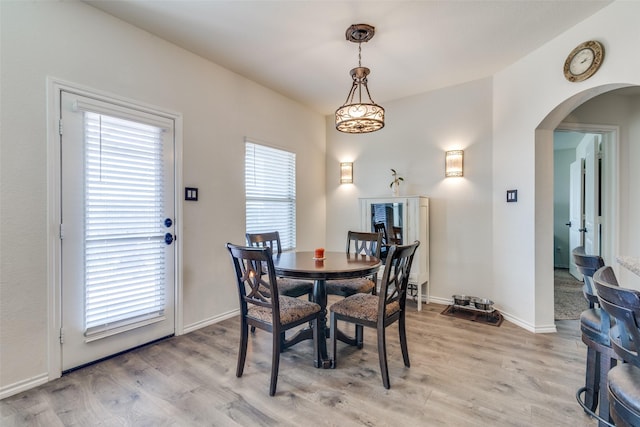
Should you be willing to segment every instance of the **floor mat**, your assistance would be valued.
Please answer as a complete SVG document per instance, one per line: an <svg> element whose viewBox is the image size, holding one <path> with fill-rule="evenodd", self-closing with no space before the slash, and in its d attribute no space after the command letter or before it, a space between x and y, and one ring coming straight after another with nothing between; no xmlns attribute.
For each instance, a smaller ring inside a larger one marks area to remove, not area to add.
<svg viewBox="0 0 640 427"><path fill-rule="evenodd" d="M443 310L441 314L444 315L486 324L494 326L500 326L503 321L503 317L497 310L491 313L487 313L476 311L463 309L449 305Z"/></svg>

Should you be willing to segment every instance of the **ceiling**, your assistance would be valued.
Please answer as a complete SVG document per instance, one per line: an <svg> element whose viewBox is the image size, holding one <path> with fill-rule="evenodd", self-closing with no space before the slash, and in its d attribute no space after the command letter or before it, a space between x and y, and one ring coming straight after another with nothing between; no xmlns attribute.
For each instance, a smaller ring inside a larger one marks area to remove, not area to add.
<svg viewBox="0 0 640 427"><path fill-rule="evenodd" d="M306 105L323 114L331 114L344 102L351 84L350 69L358 65L358 45L345 40L345 31L352 24L365 23L375 26L376 32L372 40L362 44L362 65L371 69L369 88L374 101L382 105L389 101L490 76L513 63L609 4L611 0L510 0L354 1L310 0L269 1L159 0L84 0L89 4ZM562 63L550 64L562 72ZM566 46L567 53L575 46Z"/></svg>

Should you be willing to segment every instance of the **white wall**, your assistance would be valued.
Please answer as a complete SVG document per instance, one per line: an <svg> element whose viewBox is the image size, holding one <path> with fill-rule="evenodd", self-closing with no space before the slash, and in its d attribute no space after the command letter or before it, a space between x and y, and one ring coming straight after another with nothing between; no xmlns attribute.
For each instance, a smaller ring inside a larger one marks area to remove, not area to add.
<svg viewBox="0 0 640 427"><path fill-rule="evenodd" d="M506 315L528 329L542 332L555 330L553 323L553 233L553 129L574 109L585 101L601 93L620 87L640 83L640 57L627 54L640 42L636 16L640 16L640 2L617 1L516 63L494 76L493 127L494 131L493 168L493 256L496 300L500 302ZM587 81L571 84L563 78L562 67L567 54L580 43L591 39L601 40L606 50L606 56L601 70ZM504 204L504 191L510 188L519 188L519 202L515 204ZM630 222L620 224L630 232L635 232Z"/></svg>
<svg viewBox="0 0 640 427"><path fill-rule="evenodd" d="M208 323L237 308L237 296L229 258L223 243L244 241L244 136L294 151L297 155L298 177L298 247L309 250L324 241L325 126L323 117L290 100L80 2L18 2L0 1L1 78L0 261L0 397L45 381L58 367L48 367L48 341L47 324L54 314L49 305L49 294L54 289L47 278L49 241L55 242L55 224L48 228L47 195L47 75L180 113L183 117L183 184L200 188L199 201L184 203L182 244L183 248L184 327L188 330Z"/></svg>
<svg viewBox="0 0 640 427"><path fill-rule="evenodd" d="M492 133L491 126L492 84L489 78L383 104L386 111L386 127L376 133L360 135L343 134L335 130L333 117L327 117L327 248L343 251L347 230L360 230L359 197L390 197L391 167L406 179L400 186L401 195L423 195L430 198L430 263L431 295L434 300L444 302L450 300L453 294L461 293L492 298L492 209L491 205ZM444 178L445 150L464 149L464 178ZM354 161L354 184L339 185L339 165L341 161Z"/></svg>

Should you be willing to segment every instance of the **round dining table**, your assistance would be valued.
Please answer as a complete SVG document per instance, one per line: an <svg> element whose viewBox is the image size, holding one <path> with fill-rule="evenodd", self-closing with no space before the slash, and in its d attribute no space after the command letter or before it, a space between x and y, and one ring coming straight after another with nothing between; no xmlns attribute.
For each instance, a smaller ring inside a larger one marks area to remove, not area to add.
<svg viewBox="0 0 640 427"><path fill-rule="evenodd" d="M315 254L313 251L305 252L284 252L273 257L275 274L280 277L314 280L313 301L321 306L322 314L318 322L319 329L317 346L318 352L314 357L314 363L315 367L330 368L332 363L327 354L326 340L328 333L326 314L327 314L327 297L325 285L326 280L354 278L369 276L377 272L381 265L381 260L375 257L351 253L326 251L322 259L313 258ZM283 349L304 340L313 338L313 331L307 328L300 331L292 338L284 342ZM343 341L350 342L354 341L340 333L339 338Z"/></svg>

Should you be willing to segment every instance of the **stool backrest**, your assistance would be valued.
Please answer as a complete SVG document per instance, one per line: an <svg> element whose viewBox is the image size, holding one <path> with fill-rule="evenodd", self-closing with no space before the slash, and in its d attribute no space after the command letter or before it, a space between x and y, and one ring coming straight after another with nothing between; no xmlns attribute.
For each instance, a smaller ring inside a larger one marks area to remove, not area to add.
<svg viewBox="0 0 640 427"><path fill-rule="evenodd" d="M616 325L610 329L611 339L611 345L615 352L625 361L640 367L640 356L638 352L640 341L640 328L639 324L640 314L640 292L620 287L611 267L607 266L598 270L593 276L595 287L599 297L600 305L607 313L616 320Z"/></svg>
<svg viewBox="0 0 640 427"><path fill-rule="evenodd" d="M572 255L578 271L584 276L583 294L589 303L590 308L593 308L598 302L598 297L593 285L593 276L596 271L604 266L604 260L599 255L586 255L583 245L573 249Z"/></svg>

